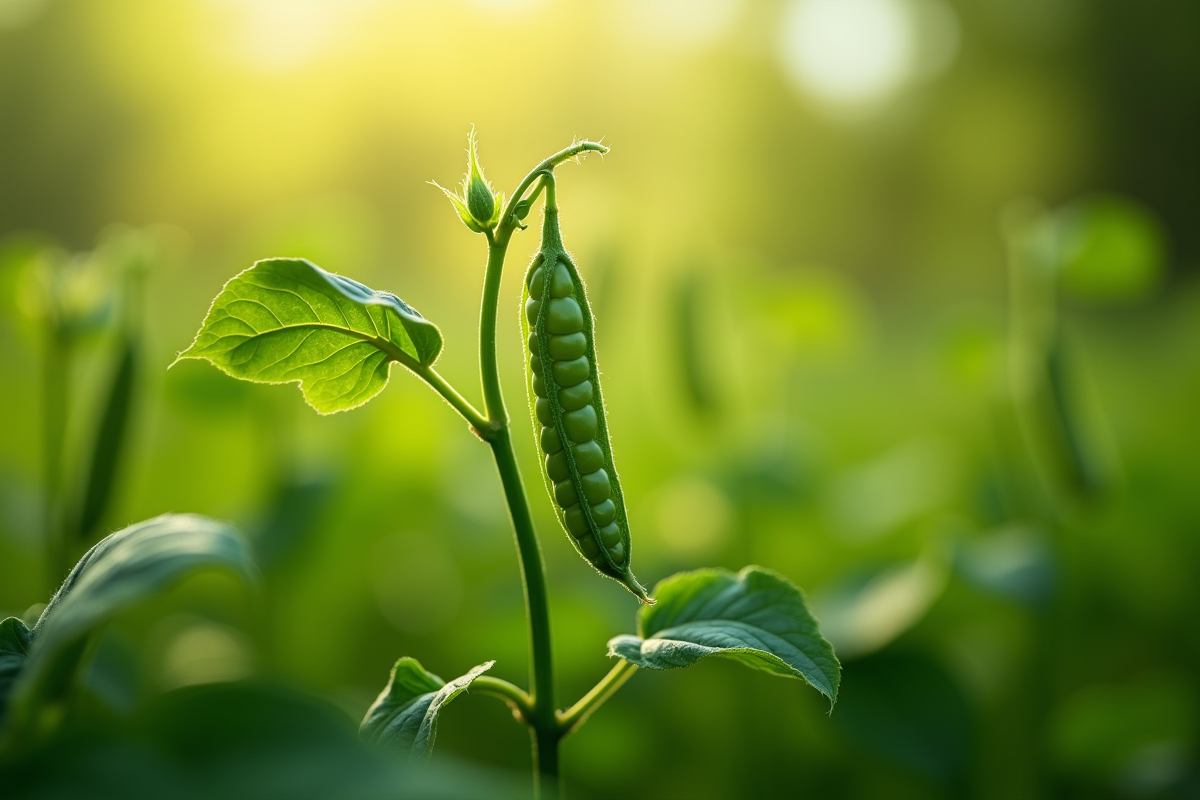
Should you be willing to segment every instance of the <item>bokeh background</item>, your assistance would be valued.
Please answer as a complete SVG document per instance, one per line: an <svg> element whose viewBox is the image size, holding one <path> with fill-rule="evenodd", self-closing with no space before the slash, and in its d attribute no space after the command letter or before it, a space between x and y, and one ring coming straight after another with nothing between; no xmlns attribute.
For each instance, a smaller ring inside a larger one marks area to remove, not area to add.
<svg viewBox="0 0 1200 800"><path fill-rule="evenodd" d="M442 372L471 399L479 396L474 343L484 250L427 180L458 181L472 124L489 179L508 192L534 163L578 137L602 139L613 151L558 170L565 235L593 295L610 422L634 529L636 574L648 585L682 568L765 564L804 586L845 667L834 713L808 688L722 662L637 677L563 746L572 797L1200 797L1200 482L1200 226L1196 226L1200 177L1200 5L1162 0L661 0L650 2L310 0L0 0L0 611L34 618L57 578L47 531L66 535L72 561L106 531L170 510L230 519L255 540L265 586L254 598L216 580L189 583L157 608L117 625L99 646L75 715L122 713L172 687L255 676L329 699L357 719L403 654L448 677L494 657L497 675L525 684L526 642L516 559L491 455L432 392L397 366L385 394L356 411L318 418L293 388L244 385L197 361L166 368L189 342L222 282L263 256L298 256L402 297L443 328ZM515 239L502 301L500 366L548 563L561 703L570 703L606 671L606 639L634 629L635 599L585 567L557 529L539 484L523 396L517 277L537 243L534 228ZM436 755L526 775L529 742L499 702L469 696L446 710Z"/></svg>

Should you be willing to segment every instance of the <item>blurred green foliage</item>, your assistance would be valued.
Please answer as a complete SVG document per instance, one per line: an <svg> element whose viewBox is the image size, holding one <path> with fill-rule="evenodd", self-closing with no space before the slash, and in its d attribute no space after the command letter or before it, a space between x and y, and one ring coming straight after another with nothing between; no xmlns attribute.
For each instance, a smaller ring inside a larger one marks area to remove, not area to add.
<svg viewBox="0 0 1200 800"><path fill-rule="evenodd" d="M608 409L643 578L651 583L679 569L763 563L805 587L846 668L833 716L815 693L713 660L677 674L640 673L563 746L573 797L1194 797L1200 790L1199 582L1200 230L1195 224L1200 132L1200 13L1194 3L1055 0L846 0L835 13L817 0L576 3L214 0L0 0L0 611L32 620L49 595L47 527L62 526L69 565L105 532L171 510L231 519L254 540L265 589L252 607L205 581L119 621L94 649L87 683L53 752L54 776L138 773L152 797L162 775L229 773L186 754L208 742L177 722L207 712L206 732L239 728L221 709L281 702L323 732L275 757L287 765L348 753L328 770L373 775L346 742L402 653L447 676L496 658L492 674L523 683L526 656L522 600L506 513L489 455L437 397L401 371L370 407L319 419L292 388L248 386L192 361L167 371L226 280L261 257L296 256L412 301L446 336L441 372L475 397L474 330L484 255L425 179L458 173L463 133L476 124L490 179L504 191L542 154L585 134L613 147L602 168L562 176L563 224L593 295ZM548 565L562 698L575 699L605 672L604 642L633 628L635 603L619 586L594 579L559 537L548 501L533 495ZM467 772L459 758L525 774L529 752L502 703L464 696L445 711L432 767ZM139 320L126 325L110 228L129 224L155 244L139 283ZM522 407L517 277L510 273L502 296L501 366L512 408ZM45 364L65 347L47 328L49 295L70 325L69 358L60 358L61 408L47 391ZM882 9L884 39L839 38L847 16ZM117 401L123 351L136 341L129 401ZM96 470L113 475L103 504L82 502ZM525 476L538 472L531 437L515 435ZM110 466L95 467L105 435L122 443Z"/></svg>

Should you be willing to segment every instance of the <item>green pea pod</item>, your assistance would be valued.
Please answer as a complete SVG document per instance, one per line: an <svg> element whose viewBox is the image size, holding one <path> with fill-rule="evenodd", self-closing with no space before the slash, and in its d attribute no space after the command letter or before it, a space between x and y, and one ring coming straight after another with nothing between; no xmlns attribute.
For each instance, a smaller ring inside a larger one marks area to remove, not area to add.
<svg viewBox="0 0 1200 800"><path fill-rule="evenodd" d="M594 342L593 320L585 289L574 263L562 245L557 209L547 202L540 248L526 274L523 296L522 330L529 346L527 385L544 477L560 521L575 549L600 573L623 584L644 603L654 602L630 570L631 543L628 520L607 430Z"/></svg>

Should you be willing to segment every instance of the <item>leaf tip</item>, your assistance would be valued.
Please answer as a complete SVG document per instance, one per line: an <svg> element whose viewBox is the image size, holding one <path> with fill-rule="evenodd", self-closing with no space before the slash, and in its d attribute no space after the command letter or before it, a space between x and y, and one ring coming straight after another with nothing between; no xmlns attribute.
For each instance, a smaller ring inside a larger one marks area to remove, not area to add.
<svg viewBox="0 0 1200 800"><path fill-rule="evenodd" d="M192 360L200 357L192 354L193 347L190 346L184 350L177 353L173 361L167 366L167 370L171 369L183 360Z"/></svg>

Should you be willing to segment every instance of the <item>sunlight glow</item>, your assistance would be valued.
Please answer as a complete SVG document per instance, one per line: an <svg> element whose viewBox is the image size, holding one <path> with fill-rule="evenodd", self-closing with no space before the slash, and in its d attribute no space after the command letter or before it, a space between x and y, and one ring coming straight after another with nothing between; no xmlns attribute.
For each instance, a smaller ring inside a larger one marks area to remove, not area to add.
<svg viewBox="0 0 1200 800"><path fill-rule="evenodd" d="M804 91L823 103L844 107L862 107L878 103L914 81L940 73L949 63L957 47L958 29L953 13L939 0L792 0L785 12L782 28L782 55L785 72Z"/></svg>

